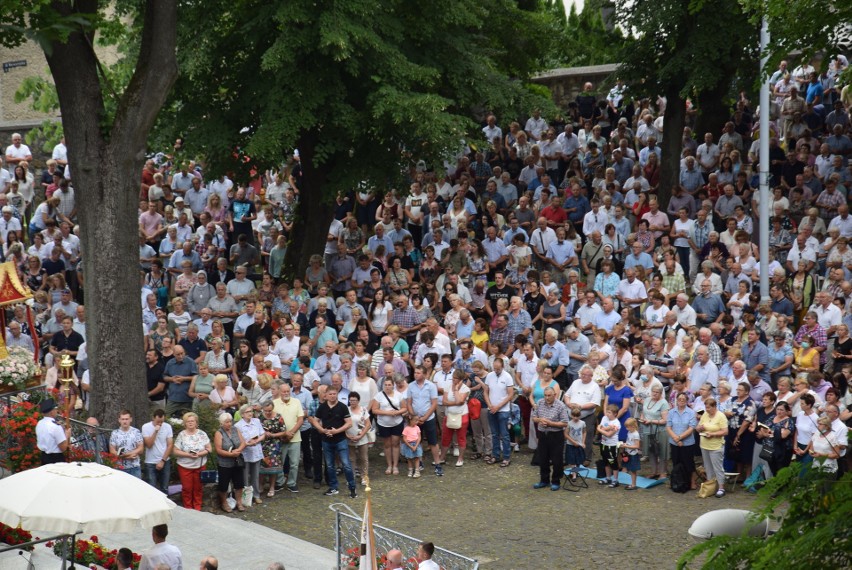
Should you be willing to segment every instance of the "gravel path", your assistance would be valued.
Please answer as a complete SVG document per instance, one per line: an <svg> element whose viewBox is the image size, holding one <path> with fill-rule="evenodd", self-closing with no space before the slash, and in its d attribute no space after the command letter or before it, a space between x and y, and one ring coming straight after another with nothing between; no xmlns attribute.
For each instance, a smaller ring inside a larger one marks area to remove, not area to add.
<svg viewBox="0 0 852 570"><path fill-rule="evenodd" d="M445 477L437 478L429 467L420 479L384 475L384 460L374 448L371 457L374 520L380 524L479 560L483 568L596 568L613 563L622 568L675 568L677 558L694 543L686 531L695 519L705 512L721 508L748 508L754 497L740 489L722 499L698 499L693 491L684 495L672 493L666 485L631 492L597 485L595 481L579 492L535 490L531 487L538 479L538 468L529 466L531 451L516 453L510 467L488 466L480 461L467 461L463 467L447 466ZM360 515L363 510L363 488L359 486L359 499L349 499L343 483L339 497L325 497L302 478L298 495L282 491L240 516L325 547L334 549L334 513L327 507L334 502L346 502Z"/></svg>

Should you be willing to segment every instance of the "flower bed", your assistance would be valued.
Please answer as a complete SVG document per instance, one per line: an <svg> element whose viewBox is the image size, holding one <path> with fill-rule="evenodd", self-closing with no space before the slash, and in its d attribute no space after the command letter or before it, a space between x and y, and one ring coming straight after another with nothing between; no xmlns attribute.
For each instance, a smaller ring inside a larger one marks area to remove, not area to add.
<svg viewBox="0 0 852 570"><path fill-rule="evenodd" d="M13 391L22 390L26 388L31 378L35 376L40 372L35 361L33 353L21 347L12 347L8 349L8 357L4 359L0 363L0 387L5 391Z"/></svg>
<svg viewBox="0 0 852 570"><path fill-rule="evenodd" d="M38 422L38 404L30 400L25 400L20 402L13 403L8 411L8 415L0 427L0 439L8 442L6 466L13 474L41 465L40 454L36 444L35 428Z"/></svg>
<svg viewBox="0 0 852 570"><path fill-rule="evenodd" d="M19 527L15 529L0 522L0 543L4 543L12 546L25 543L33 540L32 534L29 532ZM24 548L27 550L32 550L32 546Z"/></svg>
<svg viewBox="0 0 852 570"><path fill-rule="evenodd" d="M77 564L81 564L88 568L95 569L99 567L110 569L115 567L118 549L109 549L100 543L98 537L93 535L88 540L82 539L76 539L74 557L73 563ZM64 545L62 541L50 542L45 543L46 547L51 548L57 557L62 558ZM134 553L132 555L133 559L132 568L138 570L141 559L141 555Z"/></svg>

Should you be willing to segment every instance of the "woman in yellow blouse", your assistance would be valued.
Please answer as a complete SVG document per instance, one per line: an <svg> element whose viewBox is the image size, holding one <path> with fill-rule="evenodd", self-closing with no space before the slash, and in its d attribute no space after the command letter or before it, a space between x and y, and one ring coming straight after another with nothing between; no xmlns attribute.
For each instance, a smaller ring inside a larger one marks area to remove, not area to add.
<svg viewBox="0 0 852 570"><path fill-rule="evenodd" d="M705 412L701 417L696 430L700 436L700 447L708 480L716 479L718 486L716 496L720 498L725 495L724 487L725 473L723 465L724 453L724 441L728 431L728 420L724 413L718 412L717 401L713 398L706 398L705 403Z"/></svg>
<svg viewBox="0 0 852 570"><path fill-rule="evenodd" d="M807 335L802 338L800 345L801 348L794 349L794 360L793 367L796 374L806 374L810 372L819 370L820 356L819 352L814 347L814 340L811 336Z"/></svg>
<svg viewBox="0 0 852 570"><path fill-rule="evenodd" d="M488 348L488 342L489 338L487 321L482 317L475 319L474 330L471 335L471 339L475 346L480 349L487 352Z"/></svg>

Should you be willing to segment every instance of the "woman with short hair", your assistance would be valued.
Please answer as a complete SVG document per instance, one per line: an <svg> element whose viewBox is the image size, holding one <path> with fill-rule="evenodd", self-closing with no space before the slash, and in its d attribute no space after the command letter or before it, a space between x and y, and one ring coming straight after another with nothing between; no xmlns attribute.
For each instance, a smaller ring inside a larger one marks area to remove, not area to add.
<svg viewBox="0 0 852 570"><path fill-rule="evenodd" d="M729 432L728 421L724 414L719 412L715 399L711 398L705 402L706 410L699 420L696 430L699 434L701 453L708 480L716 479L718 485L715 497L720 498L725 496L724 486L726 477L723 464L725 449L725 439Z"/></svg>
<svg viewBox="0 0 852 570"><path fill-rule="evenodd" d="M262 504L260 496L261 491L260 484L260 464L263 457L263 451L261 445L265 438L264 430L259 419L254 417L254 409L250 404L245 404L239 409L240 419L236 426L245 441L245 447L242 452L242 456L245 463L244 468L245 482L253 488L253 500L255 504Z"/></svg>
<svg viewBox="0 0 852 570"><path fill-rule="evenodd" d="M201 511L203 498L203 490L201 482L201 472L207 463L207 457L212 450L209 438L205 432L199 428L198 415L193 412L187 412L182 417L184 428L176 437L174 443L173 453L177 459L177 468L182 487L182 503L184 508L197 510Z"/></svg>
<svg viewBox="0 0 852 570"><path fill-rule="evenodd" d="M651 397L644 400L639 416L640 430L643 454L648 458L652 473L649 478L656 479L664 477L667 469L668 451L666 427L669 409L669 405L664 396L662 385L652 385L651 390Z"/></svg>
<svg viewBox="0 0 852 570"><path fill-rule="evenodd" d="M245 447L245 442L241 433L233 424L233 417L230 413L224 412L218 415L220 427L214 435L214 445L217 456L218 479L217 488L221 509L228 513L233 512L227 501L227 493L230 485L233 485L237 511L246 511L242 501L242 494L244 486L244 471L243 466L239 464L242 451Z"/></svg>

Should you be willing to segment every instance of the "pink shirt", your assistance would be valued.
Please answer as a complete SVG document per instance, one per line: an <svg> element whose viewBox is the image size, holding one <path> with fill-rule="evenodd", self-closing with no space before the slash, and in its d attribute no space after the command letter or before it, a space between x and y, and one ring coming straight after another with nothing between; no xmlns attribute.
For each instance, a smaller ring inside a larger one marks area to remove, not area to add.
<svg viewBox="0 0 852 570"><path fill-rule="evenodd" d="M151 213L147 211L139 215L139 222L143 230L147 234L151 234L160 229L163 219L162 215L158 213Z"/></svg>
<svg viewBox="0 0 852 570"><path fill-rule="evenodd" d="M667 227L670 225L668 215L659 209L656 215L649 211L642 216L642 219L647 220L650 226ZM663 233L663 231L652 231L655 239L658 239Z"/></svg>
<svg viewBox="0 0 852 570"><path fill-rule="evenodd" d="M420 437L420 430L419 426L412 426L408 425L403 430L403 437L406 442L412 444L416 443Z"/></svg>

